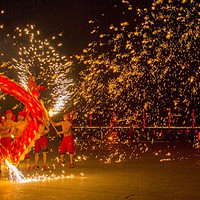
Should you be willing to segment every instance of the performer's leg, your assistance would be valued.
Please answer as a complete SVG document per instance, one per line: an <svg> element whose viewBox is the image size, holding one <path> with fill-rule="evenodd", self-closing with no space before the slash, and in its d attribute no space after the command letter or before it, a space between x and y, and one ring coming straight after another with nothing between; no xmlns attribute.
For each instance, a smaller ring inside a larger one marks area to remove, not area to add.
<svg viewBox="0 0 200 200"><path fill-rule="evenodd" d="M64 154L60 154L61 162L64 163L65 162L64 159Z"/></svg>
<svg viewBox="0 0 200 200"><path fill-rule="evenodd" d="M70 164L73 164L74 163L73 156L74 158L74 154L70 154Z"/></svg>
<svg viewBox="0 0 200 200"><path fill-rule="evenodd" d="M39 163L39 153L35 153L35 166L40 166L38 165Z"/></svg>
<svg viewBox="0 0 200 200"><path fill-rule="evenodd" d="M30 158L27 158L26 160L27 168L30 167Z"/></svg>
<svg viewBox="0 0 200 200"><path fill-rule="evenodd" d="M43 152L43 160L44 166L46 166L47 156L47 152Z"/></svg>

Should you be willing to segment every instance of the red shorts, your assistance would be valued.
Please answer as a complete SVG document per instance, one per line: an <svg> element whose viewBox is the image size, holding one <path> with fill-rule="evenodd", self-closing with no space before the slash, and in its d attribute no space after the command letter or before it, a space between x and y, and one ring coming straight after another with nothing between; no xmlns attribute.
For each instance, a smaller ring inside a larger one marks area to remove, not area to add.
<svg viewBox="0 0 200 200"><path fill-rule="evenodd" d="M74 154L74 145L73 136L71 135L69 136L65 136L62 141L59 149L59 154L65 154L67 150L70 154Z"/></svg>
<svg viewBox="0 0 200 200"><path fill-rule="evenodd" d="M47 137L44 135L45 136L41 136L38 140L35 141L35 153L39 153L42 149L43 152L47 152L48 150L48 146Z"/></svg>

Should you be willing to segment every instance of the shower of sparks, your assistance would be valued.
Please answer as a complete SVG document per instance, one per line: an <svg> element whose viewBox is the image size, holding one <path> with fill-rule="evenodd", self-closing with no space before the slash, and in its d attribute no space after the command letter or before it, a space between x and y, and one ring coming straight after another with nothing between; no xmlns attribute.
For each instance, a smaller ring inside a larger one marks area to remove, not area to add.
<svg viewBox="0 0 200 200"><path fill-rule="evenodd" d="M5 42L6 49L3 55L8 54L5 52L9 50L14 54L11 54L12 58L7 58L9 62L2 67L3 72L6 76L9 72L9 70L13 70L17 75L17 80L21 86L23 86L27 91L27 87L28 81L30 76L34 76L38 84L46 86L48 91L51 95L50 99L47 104L51 107L55 114L63 110L66 104L70 98L72 94L69 87L73 85L72 79L68 77L69 72L72 62L68 60L66 56L61 56L58 52L59 47L63 45L61 43L57 44L57 48L55 48L56 44L56 38L54 35L50 40L42 38L40 31L36 29L34 25L28 25L23 29L17 27L11 35L11 33L6 35Z"/></svg>
<svg viewBox="0 0 200 200"><path fill-rule="evenodd" d="M134 123L141 119L141 111L136 118L135 110L145 110L150 115L145 117L148 125L159 123L166 127L168 121L168 115L163 113L172 105L174 112L185 112L183 125L191 119L189 107L194 106L197 114L199 110L199 52L198 48L199 44L200 6L195 1L179 0L176 4L169 0L166 4L159 0L153 2L151 10L136 8L127 1L122 0L127 12L133 13L133 17L117 24L111 23L105 32L105 25L102 31L97 21L89 21L90 24L95 25L91 35L95 37L95 41L91 42L81 55L75 55L78 61L86 66L86 70L80 72L80 81L76 89L79 96L73 103L77 106L77 117L75 122L80 126L88 125L89 113L92 113L92 123L107 126L112 119L112 111L118 111L114 113L116 119L115 126L132 120ZM50 43L56 40L53 36L51 41L40 39L40 32L35 30L35 26L29 25L24 29L16 28L14 36L7 35L14 47L18 49L18 55L13 56L13 60L3 65L9 69L13 68L17 71L19 82L26 88L29 75L34 75L41 85L47 85L47 89L51 90L52 98L49 115L53 116L63 109L67 101L71 97L70 88L74 84L66 76L72 63L68 61L65 57L61 57ZM113 163L120 163L127 159L140 159L147 151L158 157L163 153L161 148L152 153L150 147L156 140L161 141L164 134L158 131L149 133L153 135L148 142L141 142L146 136L144 132L134 130L134 137L130 143L127 134L127 130L116 130L120 137L116 138L106 130L81 130L74 129L76 148L80 153L75 156L75 162L85 161L90 158L94 158L107 165ZM36 175L30 178L26 178L21 182L41 181L66 177L53 175L43 176ZM159 157L159 162L170 162L174 160L174 145L170 153L168 148L161 159ZM181 156L175 159L189 159ZM137 14L137 21L134 15L136 10ZM51 137L52 141L56 138ZM61 46L60 42L57 46ZM57 148L57 140L55 145Z"/></svg>
<svg viewBox="0 0 200 200"><path fill-rule="evenodd" d="M13 165L6 160L5 161L9 169L9 177L10 181L15 181L21 183L27 182L27 180L22 174L16 167L16 166Z"/></svg>
<svg viewBox="0 0 200 200"><path fill-rule="evenodd" d="M66 178L72 178L75 176L72 174L67 176L61 175L62 176L57 176L54 174L49 175L51 176L45 175L41 175L37 174L27 178L23 176L23 174L18 170L16 166L13 165L6 160L5 161L8 167L9 171L9 180L12 182L24 183L33 182L43 181L56 180ZM84 176L82 173L81 176ZM63 170L63 174L65 173Z"/></svg>
<svg viewBox="0 0 200 200"><path fill-rule="evenodd" d="M65 78L66 70L64 69L55 68L55 74L56 76L54 80L54 83L56 87L54 87L52 93L54 94L53 99L53 105L51 109L52 109L53 114L57 114L60 110L63 110L65 106L67 101L72 95L72 93L70 91L70 86L72 86L73 85L72 80L68 79ZM69 66L69 63L68 64Z"/></svg>
<svg viewBox="0 0 200 200"><path fill-rule="evenodd" d="M86 65L86 70L80 72L81 80L79 87L79 93L84 101L82 105L86 105L83 111L88 112L94 110L103 118L111 118L108 109L109 108L117 111L118 118L132 116L134 115L135 110L145 110L151 113L151 118L146 118L148 124L156 124L167 125L166 111L170 106L175 113L182 113L190 119L192 107L198 113L199 111L199 75L200 57L199 53L200 23L200 4L194 1L185 0L173 1L163 1L157 0L152 3L152 7L149 9L134 8L129 1L122 1L126 8L129 15L126 21L122 21L118 24L110 24L105 32L105 24L102 29L99 20L91 21L88 22L94 26L94 30L90 34L95 37L95 41L89 43L87 48L83 50L83 55L76 55L77 60ZM135 21L135 15L136 11L138 16ZM187 123L189 119L181 123ZM117 10L118 4L115 7ZM122 9L122 4L119 9ZM81 104L79 104L82 111ZM102 21L104 16L102 15Z"/></svg>

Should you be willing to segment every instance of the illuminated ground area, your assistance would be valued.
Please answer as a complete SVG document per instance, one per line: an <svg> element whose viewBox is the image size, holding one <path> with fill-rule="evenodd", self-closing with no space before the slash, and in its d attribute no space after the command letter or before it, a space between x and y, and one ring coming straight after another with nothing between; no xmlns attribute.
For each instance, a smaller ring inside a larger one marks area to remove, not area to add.
<svg viewBox="0 0 200 200"><path fill-rule="evenodd" d="M44 174L41 170L37 170L38 174L43 174L50 175L53 173L57 176L63 175L72 177L60 179L45 181L25 183L21 184L7 181L8 175L4 166L0 180L0 199L35 199L55 199L88 200L99 199L108 200L115 199L119 200L126 199L148 200L163 199L200 199L200 175L199 154L198 150L193 149L191 144L187 143L163 143L159 142L153 144L149 143L143 144L139 143L135 143L131 146L124 144L108 144L99 145L90 145L91 148L81 150L77 148L77 154L75 158L82 161L76 162L75 169L70 169L66 167L58 167L55 158L58 155L54 152L50 152L48 156L48 163L49 169ZM25 170L25 162L20 164L20 169L26 177L28 175ZM120 162L119 159L123 152L122 160ZM105 164L106 158L111 158L106 161L110 164ZM29 176L36 172L30 171ZM119 152L117 157L115 151ZM147 148L147 151L142 151ZM33 167L33 161L31 163Z"/></svg>

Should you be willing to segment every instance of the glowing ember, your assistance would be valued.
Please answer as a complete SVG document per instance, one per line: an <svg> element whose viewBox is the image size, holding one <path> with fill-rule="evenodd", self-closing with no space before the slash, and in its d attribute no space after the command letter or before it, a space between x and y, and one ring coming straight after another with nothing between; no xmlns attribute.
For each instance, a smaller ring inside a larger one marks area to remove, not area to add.
<svg viewBox="0 0 200 200"><path fill-rule="evenodd" d="M27 180L22 174L16 167L16 166L13 165L6 160L5 161L9 169L9 177L10 181L13 181L21 183L27 182Z"/></svg>
<svg viewBox="0 0 200 200"><path fill-rule="evenodd" d="M50 108L49 113L49 114L51 118L54 114L53 110L51 109Z"/></svg>
<svg viewBox="0 0 200 200"><path fill-rule="evenodd" d="M60 44L55 48L55 44L54 37L50 40L44 38L40 35L40 31L36 29L34 25L27 25L25 28L17 27L11 33L6 35L4 39L6 41L4 45L6 49L10 49L13 53L12 57L5 58L9 60L1 65L2 69L1 73L9 77L10 72L16 74L15 78L18 83L27 90L29 89L27 86L30 76L34 76L38 85L44 86L48 92L48 97L46 97L42 97L46 100L47 98L50 100L45 101L46 107L50 106L54 112L54 115L63 110L72 94L69 90L69 87L73 85L72 79L68 76L69 72L72 62L67 59L67 57L59 54L57 49L61 46ZM9 53L2 50L3 55L7 55ZM54 42L54 46L50 44ZM51 98L49 99L49 95L50 94ZM18 107L16 105L15 109ZM14 37L11 36L14 35Z"/></svg>
<svg viewBox="0 0 200 200"><path fill-rule="evenodd" d="M22 173L18 170L16 166L13 165L6 160L5 161L9 169L9 180L13 182L24 183L30 182L34 182L50 180L54 179L54 180L66 178L72 178L75 176L72 174L67 176L61 175L62 176L57 176L54 174L49 175L51 176L45 175L41 175L41 176L38 174L31 176L33 177L28 178L24 177ZM80 174L83 176L84 176L84 174ZM65 173L63 170L63 174Z"/></svg>
<svg viewBox="0 0 200 200"><path fill-rule="evenodd" d="M153 117L159 116L159 122L166 126L167 122L162 115L168 107L172 107L176 113L185 112L190 115L188 107L199 109L199 65L200 61L198 48L199 44L199 23L199 3L196 1L162 1L158 0L152 2L152 7L148 9L144 9L136 8L127 1L122 1L122 3L127 2L124 6L116 4L121 8L124 7L124 15L128 14L127 21L112 22L107 27L104 22L108 23L107 19L102 16L101 20L88 21L93 28L90 36L95 39L83 50L82 55L75 55L78 61L87 66L85 70L80 73L81 79L80 86L78 92L84 100L82 105L79 100L80 109L82 112L86 103L84 112L93 110L97 113L102 113L102 118L110 115L110 111L106 108L112 108L117 111L118 117L126 117L133 116L135 110L145 110L151 113L152 118L147 117L148 124L154 124ZM134 16L137 11L138 19ZM128 9L126 4L130 6Z"/></svg>

